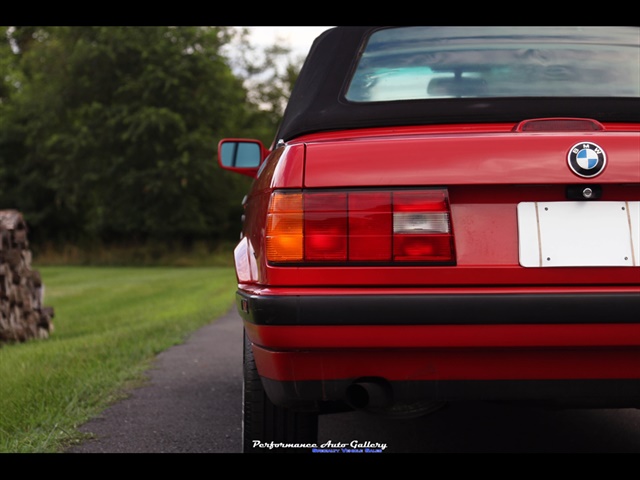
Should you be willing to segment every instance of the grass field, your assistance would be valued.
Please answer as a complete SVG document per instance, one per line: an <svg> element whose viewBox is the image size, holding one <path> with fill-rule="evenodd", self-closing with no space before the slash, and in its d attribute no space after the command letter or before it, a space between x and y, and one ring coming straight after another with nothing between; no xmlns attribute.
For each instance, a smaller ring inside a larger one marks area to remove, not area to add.
<svg viewBox="0 0 640 480"><path fill-rule="evenodd" d="M126 389L140 383L146 370L157 353L184 341L187 335L226 312L231 306L236 285L233 269L229 267L185 268L169 267L131 268L92 267L33 267L41 273L46 290L45 305L55 308L54 331L49 339L0 346L0 453L60 452L64 447L84 439L76 428L121 397Z"/></svg>

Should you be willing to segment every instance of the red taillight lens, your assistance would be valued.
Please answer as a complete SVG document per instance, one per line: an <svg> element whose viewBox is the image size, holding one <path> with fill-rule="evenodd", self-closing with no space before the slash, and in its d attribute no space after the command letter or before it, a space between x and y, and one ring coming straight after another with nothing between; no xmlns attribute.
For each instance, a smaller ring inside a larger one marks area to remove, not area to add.
<svg viewBox="0 0 640 480"><path fill-rule="evenodd" d="M514 127L513 131L518 132L563 132L570 131L577 132L604 131L605 127L600 123L593 119L577 118L541 118L537 119L531 119L522 121Z"/></svg>
<svg viewBox="0 0 640 480"><path fill-rule="evenodd" d="M312 261L347 261L347 248L348 220L346 215L347 209L347 193L316 193L304 195L304 234L305 260Z"/></svg>
<svg viewBox="0 0 640 480"><path fill-rule="evenodd" d="M349 197L349 210L348 214L349 222L349 260L354 261L375 261L390 262L392 258L392 235L391 192L350 192Z"/></svg>
<svg viewBox="0 0 640 480"><path fill-rule="evenodd" d="M426 263L454 263L455 257L447 189L425 189L420 190L385 191L375 190L351 191L314 191L293 193L281 191L273 193L268 211L266 235L267 259L274 263L330 263L334 264L411 262Z"/></svg>

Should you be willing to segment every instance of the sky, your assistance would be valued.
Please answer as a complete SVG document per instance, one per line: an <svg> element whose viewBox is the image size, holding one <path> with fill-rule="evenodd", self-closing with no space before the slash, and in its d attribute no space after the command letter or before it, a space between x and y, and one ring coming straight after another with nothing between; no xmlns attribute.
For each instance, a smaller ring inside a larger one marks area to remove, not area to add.
<svg viewBox="0 0 640 480"><path fill-rule="evenodd" d="M263 47L272 45L276 43L290 47L295 55L306 55L314 39L331 26L260 26L258 27L249 27L252 43L257 46Z"/></svg>

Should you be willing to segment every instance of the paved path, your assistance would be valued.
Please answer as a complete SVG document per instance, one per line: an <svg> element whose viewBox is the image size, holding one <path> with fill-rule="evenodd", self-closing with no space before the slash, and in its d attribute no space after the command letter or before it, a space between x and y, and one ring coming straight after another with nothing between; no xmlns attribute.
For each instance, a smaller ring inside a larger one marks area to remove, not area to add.
<svg viewBox="0 0 640 480"><path fill-rule="evenodd" d="M158 356L153 368L148 372L149 380L148 384L131 392L130 397L110 407L101 415L81 427L81 431L93 433L96 438L69 449L68 453L241 453L242 330L242 325L234 307L224 316L194 333L184 344L173 347Z"/></svg>

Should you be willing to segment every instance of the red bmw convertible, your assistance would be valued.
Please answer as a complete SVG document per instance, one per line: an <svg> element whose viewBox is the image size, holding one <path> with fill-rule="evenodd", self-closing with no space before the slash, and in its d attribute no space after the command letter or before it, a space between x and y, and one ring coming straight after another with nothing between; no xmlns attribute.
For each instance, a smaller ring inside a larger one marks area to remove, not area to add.
<svg viewBox="0 0 640 480"><path fill-rule="evenodd" d="M302 68L274 142L268 147L253 139L225 139L219 142L218 159L222 167L255 178L246 198L242 237L236 248L237 304L245 332L243 416L244 452L264 450L264 444L315 446L319 415L356 408L383 415L421 415L449 402L476 401L538 402L561 407L640 407L640 32L638 27L336 27L317 37Z"/></svg>

